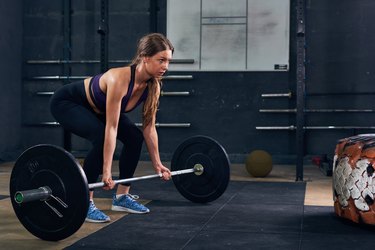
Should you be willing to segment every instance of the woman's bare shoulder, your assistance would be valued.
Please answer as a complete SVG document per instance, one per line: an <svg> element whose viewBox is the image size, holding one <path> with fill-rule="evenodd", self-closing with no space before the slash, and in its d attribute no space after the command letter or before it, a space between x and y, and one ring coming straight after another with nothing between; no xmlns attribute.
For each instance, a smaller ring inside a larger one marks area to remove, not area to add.
<svg viewBox="0 0 375 250"><path fill-rule="evenodd" d="M131 67L125 66L127 67L112 68L103 74L101 81L103 81L103 88L106 92L108 85L117 86L122 85L120 86L125 87L130 84L129 83L131 78L130 73L131 75L130 68Z"/></svg>
<svg viewBox="0 0 375 250"><path fill-rule="evenodd" d="M130 67L128 66L124 66L126 67L121 67L113 68L109 69L103 76L104 77L106 81L110 82L119 83L128 83L130 80L131 76Z"/></svg>

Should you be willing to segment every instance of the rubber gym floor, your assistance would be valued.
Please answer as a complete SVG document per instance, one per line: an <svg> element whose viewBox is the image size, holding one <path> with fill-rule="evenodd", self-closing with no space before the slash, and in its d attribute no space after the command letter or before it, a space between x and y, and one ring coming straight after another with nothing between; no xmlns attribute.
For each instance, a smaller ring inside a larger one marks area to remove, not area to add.
<svg viewBox="0 0 375 250"><path fill-rule="evenodd" d="M147 204L151 212L145 215L137 215L111 211L110 207L112 191L96 190L96 205L111 217L111 222L104 224L86 223L73 235L59 242L42 241L31 234L18 222L11 205L9 195L9 180L13 163L0 164L0 249L171 249L328 249L369 249L373 247L374 228L351 223L335 216L333 209L331 178L326 176L314 165L304 166L304 182L295 182L295 165L275 165L270 175L265 178L254 178L249 176L243 164L231 164L231 180L225 193L217 200L208 204L195 204L183 198L175 188L172 181L166 182L157 179L134 182L131 192L140 196L142 203ZM154 174L151 165L147 162L141 162L135 176Z"/></svg>

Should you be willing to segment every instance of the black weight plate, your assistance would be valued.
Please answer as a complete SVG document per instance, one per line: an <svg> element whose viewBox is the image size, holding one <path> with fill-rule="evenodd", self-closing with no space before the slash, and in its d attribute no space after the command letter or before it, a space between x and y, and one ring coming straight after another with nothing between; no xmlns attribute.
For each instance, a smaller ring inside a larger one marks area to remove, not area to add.
<svg viewBox="0 0 375 250"><path fill-rule="evenodd" d="M172 177L174 183L177 189L184 197L193 202L201 203L205 203L213 201L220 197L225 191L228 185L230 177L230 163L227 155L223 147L218 142L211 138L206 136L195 136L189 138L179 145L173 155L171 163L171 167L172 171L193 168L196 164L200 164L204 167L204 171L202 175L190 174L176 175Z"/></svg>
<svg viewBox="0 0 375 250"><path fill-rule="evenodd" d="M10 195L13 208L19 220L28 231L34 235L44 240L55 241L64 239L75 233L81 226L86 218L89 201L88 186L86 177L82 169L73 156L68 152L61 148L51 145L37 145L25 151L17 160L11 173L10 186ZM52 195L59 198L67 204L69 208L65 208L51 197L47 202L64 216L61 218L43 201L32 201L20 204L15 202L14 196L17 191L36 189L43 186L49 186L52 191Z"/></svg>

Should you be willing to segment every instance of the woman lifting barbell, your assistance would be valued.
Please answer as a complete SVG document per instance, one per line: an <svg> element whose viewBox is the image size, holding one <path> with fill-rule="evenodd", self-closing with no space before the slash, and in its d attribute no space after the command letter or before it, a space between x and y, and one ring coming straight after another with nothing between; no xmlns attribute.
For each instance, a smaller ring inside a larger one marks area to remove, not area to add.
<svg viewBox="0 0 375 250"><path fill-rule="evenodd" d="M130 66L111 69L104 73L84 80L65 85L55 92L50 102L51 112L57 121L67 130L90 141L92 146L85 159L83 168L89 183L96 182L101 173L106 190L113 189L115 185L112 179L111 169L113 157L116 145L116 138L120 140L123 144L119 162L120 179L129 178L133 176L140 157L143 140L145 141L153 166L158 174L162 174L163 180L169 180L171 177L169 169L164 166L160 159L158 145L158 137L155 125L157 107L159 102L161 79L162 75L167 71L174 49L170 41L160 33L153 33L143 37L139 40L136 54ZM139 203L129 194L130 184L119 184L112 200L112 210L134 213L148 213L149 209ZM90 189L90 203L86 220L90 222L107 222L111 219L96 207L93 201L93 191ZM143 102L143 132L125 114L131 111Z"/></svg>

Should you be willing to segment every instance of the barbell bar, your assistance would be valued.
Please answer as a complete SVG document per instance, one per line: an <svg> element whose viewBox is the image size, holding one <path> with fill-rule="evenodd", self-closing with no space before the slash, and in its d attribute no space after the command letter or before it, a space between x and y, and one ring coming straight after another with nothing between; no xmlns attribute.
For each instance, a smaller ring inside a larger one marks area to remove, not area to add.
<svg viewBox="0 0 375 250"><path fill-rule="evenodd" d="M352 96L367 95L375 95L375 92L370 92L366 91L368 92L325 92L306 93L306 96L347 96L354 95ZM291 98L295 96L295 93L293 93L290 91L286 93L267 93L261 94L261 97L264 98L269 98L286 97Z"/></svg>
<svg viewBox="0 0 375 250"><path fill-rule="evenodd" d="M191 123L161 123L157 122L156 124L155 122L155 127L160 128L187 128L191 127ZM61 125L58 122L54 121L44 121L46 122L32 123L24 123L24 125L29 126L42 126L57 127ZM136 123L134 124L138 127L142 127L144 125L141 123Z"/></svg>
<svg viewBox="0 0 375 250"><path fill-rule="evenodd" d="M171 176L184 175L182 174L194 173L197 175L201 175L204 171L204 167L200 164L195 164L193 168L186 169L182 170L171 171ZM157 178L161 178L163 174L153 174L155 175L150 175L137 177L124 179L116 180L114 180L115 185L120 184L130 183L136 181L151 179ZM107 185L103 182L99 182L97 183L89 184L89 189L93 189L101 187L105 187L103 186Z"/></svg>
<svg viewBox="0 0 375 250"><path fill-rule="evenodd" d="M59 75L51 76L53 75L49 76L35 76L26 78L26 80L82 80L87 78L91 76L67 76ZM193 79L193 76L191 75L167 75L162 77L162 80L189 80Z"/></svg>
<svg viewBox="0 0 375 250"><path fill-rule="evenodd" d="M25 62L28 64L98 64L102 61L98 60L63 60L60 59L56 60L29 60ZM192 64L196 61L193 59L172 59L170 62L173 64ZM115 64L129 64L133 61L131 60L109 60L108 63Z"/></svg>
<svg viewBox="0 0 375 250"><path fill-rule="evenodd" d="M350 130L354 129L361 130L371 129L375 129L375 126L304 126L303 129L306 130ZM256 130L296 130L298 126L292 125L289 126L255 126Z"/></svg>
<svg viewBox="0 0 375 250"><path fill-rule="evenodd" d="M189 96L190 94L190 92L188 91L170 91L172 92L166 91L161 91L160 95L163 96ZM42 96L51 96L55 93L52 91L40 91L35 93L37 94L35 95Z"/></svg>
<svg viewBox="0 0 375 250"><path fill-rule="evenodd" d="M261 97L264 98L270 98L285 97L291 98L292 96L292 92L287 92L289 93L271 93L261 94Z"/></svg>
<svg viewBox="0 0 375 250"><path fill-rule="evenodd" d="M31 233L42 240L56 241L64 239L75 233L81 226L85 220L89 203L89 190L105 186L103 182L88 184L83 169L73 155L58 146L42 144L27 149L15 162L11 175L9 187L12 206L19 221ZM193 136L182 142L174 152L171 162L172 181L181 195L192 202L201 203L206 203L216 200L224 193L228 185L230 177L230 163L224 148L215 140L206 136ZM162 177L158 174L118 180L114 180L117 184Z"/></svg>
<svg viewBox="0 0 375 250"><path fill-rule="evenodd" d="M304 112L309 113L371 113L375 112L375 110L371 109L304 109ZM259 109L259 112L264 113L297 113L297 109Z"/></svg>

